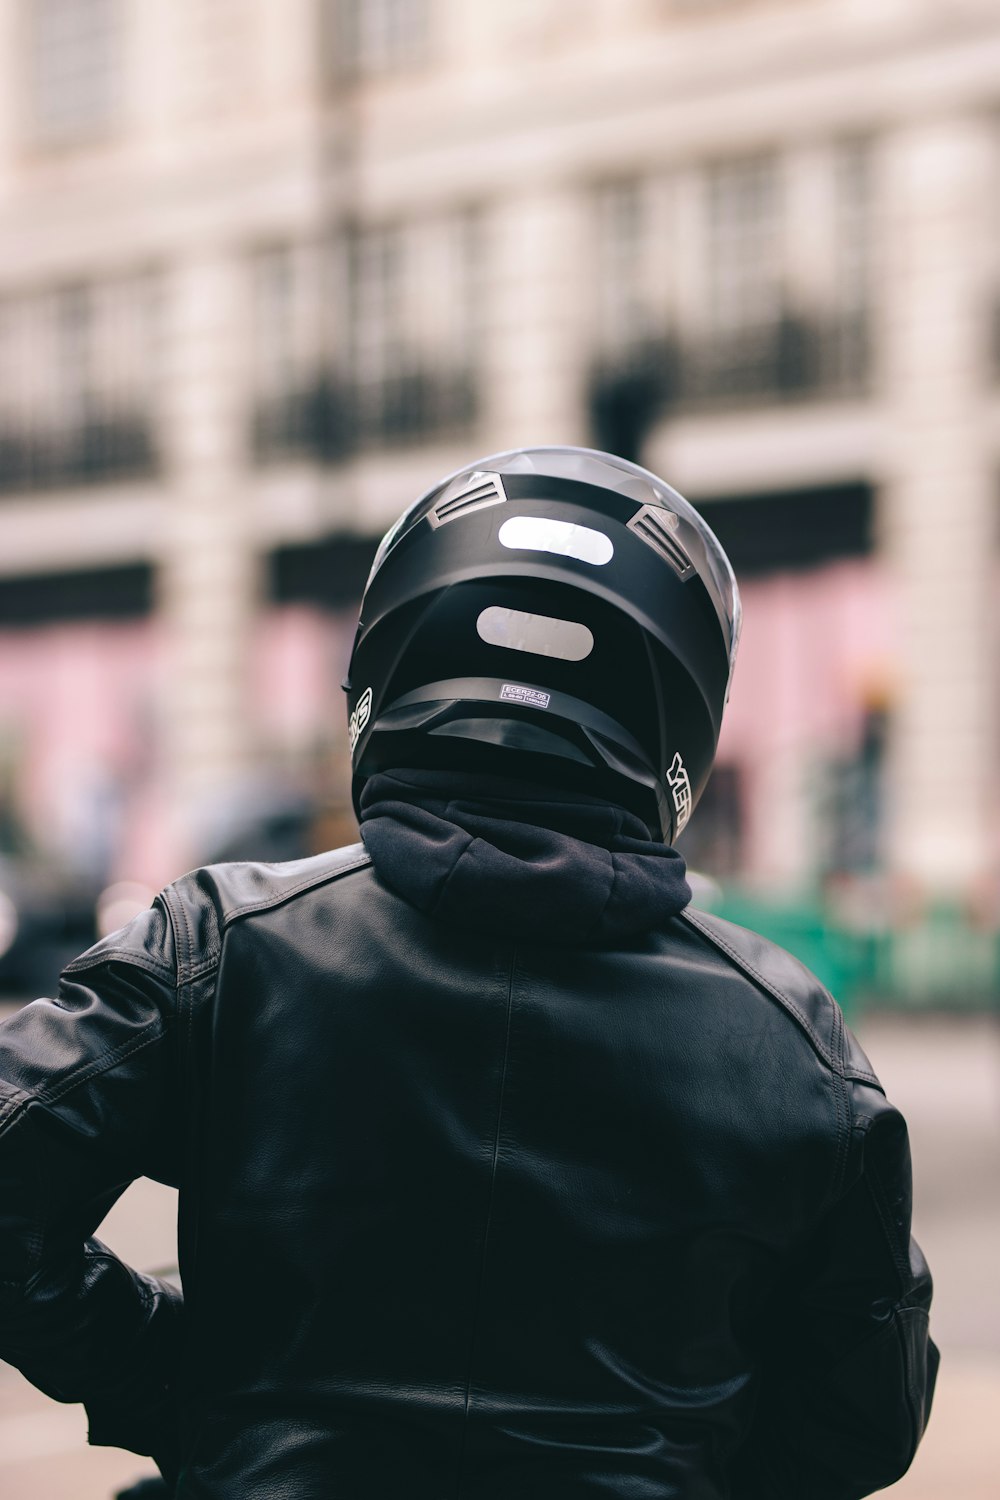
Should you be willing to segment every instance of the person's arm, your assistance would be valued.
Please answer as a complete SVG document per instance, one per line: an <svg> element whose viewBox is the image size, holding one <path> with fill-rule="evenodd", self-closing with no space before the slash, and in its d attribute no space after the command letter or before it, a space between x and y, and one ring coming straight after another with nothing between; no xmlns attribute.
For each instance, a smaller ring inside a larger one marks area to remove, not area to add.
<svg viewBox="0 0 1000 1500"><path fill-rule="evenodd" d="M849 1186L820 1224L775 1295L760 1334L765 1351L757 1412L748 1443L737 1455L731 1472L733 1500L857 1500L898 1480L911 1463L929 1415L939 1355L927 1332L932 1283L925 1260L910 1234L911 1170L906 1124L877 1087L857 1081L851 1085L853 1113Z"/></svg>
<svg viewBox="0 0 1000 1500"><path fill-rule="evenodd" d="M28 1380L56 1400L86 1404L91 1443L119 1446L154 1457L162 1469L173 1467L176 1440L170 1390L181 1311L180 1294L161 1281L133 1272L92 1235L114 1201L137 1175L173 1180L172 1036L175 1013L175 963L169 922L160 904L68 966L55 999L34 1001L0 1026L0 1357L21 1370Z"/></svg>

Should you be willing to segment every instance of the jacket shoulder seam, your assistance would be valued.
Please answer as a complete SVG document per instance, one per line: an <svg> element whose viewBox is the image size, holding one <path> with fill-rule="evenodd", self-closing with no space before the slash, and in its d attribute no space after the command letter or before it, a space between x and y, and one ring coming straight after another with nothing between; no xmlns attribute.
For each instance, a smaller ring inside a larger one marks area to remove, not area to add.
<svg viewBox="0 0 1000 1500"><path fill-rule="evenodd" d="M103 949L99 953L82 955L70 963L62 970L62 974L71 974L82 973L110 962L123 962L146 971L172 984L177 980L174 971L166 965L160 965L145 955L124 947L109 949Z"/></svg>
<svg viewBox="0 0 1000 1500"><path fill-rule="evenodd" d="M346 875L371 864L370 856L366 852L335 869L317 872L289 887L272 892L268 897L245 903L223 914L221 924L224 929L243 917L280 906L286 901L306 891L337 880Z"/></svg>
<svg viewBox="0 0 1000 1500"><path fill-rule="evenodd" d="M218 923L215 924L215 943L207 962L195 964L193 935L185 901L174 883L161 893L164 907L172 929L177 957L176 970L176 1004L178 1019L179 1062L183 1073L188 1071L194 1048L195 1009L194 988L198 979L218 966L219 958Z"/></svg>
<svg viewBox="0 0 1000 1500"><path fill-rule="evenodd" d="M723 936L702 923L698 916L688 908L680 914L683 920L714 946L727 955L738 968L774 999L807 1035L821 1058L833 1072L842 1073L842 1067L807 1017L790 996L771 980L761 973L754 964L727 942Z"/></svg>
<svg viewBox="0 0 1000 1500"><path fill-rule="evenodd" d="M184 902L177 890L177 882L163 889L162 900L172 928L177 955L176 970L176 984L179 991L183 988L188 978L188 972L193 946L192 932Z"/></svg>

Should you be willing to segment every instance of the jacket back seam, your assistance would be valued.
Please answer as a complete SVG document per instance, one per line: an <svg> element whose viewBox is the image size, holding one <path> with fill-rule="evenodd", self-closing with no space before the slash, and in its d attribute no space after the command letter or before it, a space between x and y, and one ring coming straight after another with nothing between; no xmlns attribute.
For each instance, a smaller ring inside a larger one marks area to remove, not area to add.
<svg viewBox="0 0 1000 1500"><path fill-rule="evenodd" d="M460 1500L463 1482L465 1460L468 1438L472 1385L479 1330L479 1321L482 1304L489 1250L489 1241L498 1168L511 1035L514 986L517 958L517 950L513 949L509 965L506 1002L504 1046L497 1100L490 1178L475 1306L473 1310L473 1321L463 1407L463 1425L456 1490L456 1500Z"/></svg>

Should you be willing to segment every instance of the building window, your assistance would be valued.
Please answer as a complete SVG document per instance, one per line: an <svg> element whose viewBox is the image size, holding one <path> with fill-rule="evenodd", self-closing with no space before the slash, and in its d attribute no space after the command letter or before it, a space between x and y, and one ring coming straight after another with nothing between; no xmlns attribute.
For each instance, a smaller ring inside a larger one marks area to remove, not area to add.
<svg viewBox="0 0 1000 1500"><path fill-rule="evenodd" d="M683 398L693 402L774 398L786 385L785 329L783 322L783 288L780 159L770 155L723 162L707 170L703 185L704 285L700 337L681 352L680 385Z"/></svg>
<svg viewBox="0 0 1000 1500"><path fill-rule="evenodd" d="M595 444L638 458L651 427L673 409L859 395L864 389L870 361L871 205L869 151L866 142L847 140L814 152L804 201L801 176L779 154L764 154L718 163L702 173L622 182L600 190L595 218L594 360L589 385L591 428ZM805 248L807 276L802 278L802 201L822 214L820 226L811 220ZM822 253L815 258L816 233L822 234Z"/></svg>
<svg viewBox="0 0 1000 1500"><path fill-rule="evenodd" d="M343 323L340 292L331 271L328 247L317 242L272 248L258 254L253 261L254 367L255 404L253 444L257 457L334 457L344 449L346 409L342 391L335 385L336 353Z"/></svg>
<svg viewBox="0 0 1000 1500"><path fill-rule="evenodd" d="M118 0L32 0L26 7L30 56L28 75L30 128L33 139L44 145L61 145L102 135L112 123L118 105L120 20Z"/></svg>
<svg viewBox="0 0 1000 1500"><path fill-rule="evenodd" d="M718 335L740 337L751 336L761 329L773 326L781 310L780 262L779 183L777 158L766 157L722 164L709 171L707 182L708 326Z"/></svg>
<svg viewBox="0 0 1000 1500"><path fill-rule="evenodd" d="M40 490L150 474L155 468L152 417L155 340L154 282L150 276L138 276L0 299L0 492Z"/></svg>
<svg viewBox="0 0 1000 1500"><path fill-rule="evenodd" d="M473 282L475 223L461 214L400 226L360 230L351 239L348 266L349 348L359 440L388 443L467 428L475 413L475 300Z"/></svg>
<svg viewBox="0 0 1000 1500"><path fill-rule="evenodd" d="M703 346L686 352L682 385L693 400L768 400L857 393L867 370L868 248L869 218L867 156L864 147L853 145L834 148L827 169L833 211L828 231L832 239L832 283L818 289L816 306L792 305L789 295L782 161L775 155L717 165L708 175L705 186L707 293Z"/></svg>
<svg viewBox="0 0 1000 1500"><path fill-rule="evenodd" d="M597 203L597 225L598 343L605 354L616 355L631 350L648 332L648 311L645 304L643 272L648 231L646 202L641 183L632 181L610 184L600 191Z"/></svg>
<svg viewBox="0 0 1000 1500"><path fill-rule="evenodd" d="M333 461L361 448L416 441L467 428L475 412L474 221L467 215L455 215L415 223L354 230L333 244L307 249L288 246L257 257L254 290L256 341L254 444L259 459L305 456Z"/></svg>
<svg viewBox="0 0 1000 1500"><path fill-rule="evenodd" d="M420 64L426 58L430 18L430 0L331 0L334 8L332 39L335 71L348 75L373 75L405 69Z"/></svg>
<svg viewBox="0 0 1000 1500"><path fill-rule="evenodd" d="M868 318L871 299L872 212L870 149L865 141L842 142L836 149L833 162L834 182L836 271L833 292L834 314L828 372L831 382L850 388L863 385L869 362Z"/></svg>
<svg viewBox="0 0 1000 1500"><path fill-rule="evenodd" d="M357 383L358 399L365 427L391 426L391 412L417 363L415 343L404 313L410 300L406 283L409 267L404 229L396 228L360 231L351 241L349 266L351 319L350 338L351 368Z"/></svg>
<svg viewBox="0 0 1000 1500"><path fill-rule="evenodd" d="M622 181L604 186L597 194L595 232L596 276L595 325L596 357L590 373L588 395L593 440L597 446L635 460L640 458L645 434L674 393L677 355L667 317L670 285L670 228L668 183L666 179Z"/></svg>

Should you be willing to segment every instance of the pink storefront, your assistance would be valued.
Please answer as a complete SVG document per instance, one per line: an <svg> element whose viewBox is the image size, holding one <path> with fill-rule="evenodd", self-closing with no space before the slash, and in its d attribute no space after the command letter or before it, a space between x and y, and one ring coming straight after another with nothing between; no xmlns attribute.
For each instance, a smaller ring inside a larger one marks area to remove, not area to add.
<svg viewBox="0 0 1000 1500"><path fill-rule="evenodd" d="M894 656L890 589L879 563L866 557L752 578L744 584L745 627L715 784L692 826L692 857L710 873L762 887L779 888L815 876L815 820L824 816L814 785L828 766L849 764L862 747L872 719L892 701ZM169 825L162 735L167 700L163 630L155 617L42 624L0 630L0 783L7 820L15 813L32 840L59 859L79 861L110 879L133 878L155 887L176 873L177 842ZM289 781L322 768L343 777L343 695L339 689L350 639L351 613L304 603L269 607L261 616L252 652L252 734L261 773Z"/></svg>

